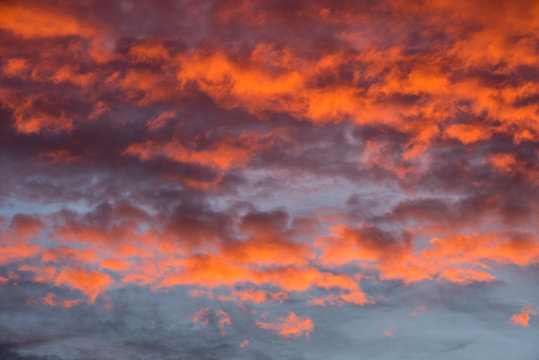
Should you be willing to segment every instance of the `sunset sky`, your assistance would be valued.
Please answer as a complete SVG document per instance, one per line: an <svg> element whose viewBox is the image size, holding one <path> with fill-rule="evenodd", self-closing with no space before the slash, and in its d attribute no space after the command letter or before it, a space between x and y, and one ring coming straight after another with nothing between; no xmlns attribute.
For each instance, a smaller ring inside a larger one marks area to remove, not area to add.
<svg viewBox="0 0 539 360"><path fill-rule="evenodd" d="M0 359L16 360L229 359L443 359L539 360L539 1L449 0L410 1L250 0L104 0L4 1L0 1Z"/></svg>

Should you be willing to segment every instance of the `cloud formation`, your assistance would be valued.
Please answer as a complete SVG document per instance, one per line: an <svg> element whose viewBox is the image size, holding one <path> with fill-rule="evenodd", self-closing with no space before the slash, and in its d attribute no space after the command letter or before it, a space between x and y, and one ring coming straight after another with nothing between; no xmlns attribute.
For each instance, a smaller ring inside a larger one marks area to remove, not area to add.
<svg viewBox="0 0 539 360"><path fill-rule="evenodd" d="M312 320L309 318L298 316L292 312L289 312L288 316L275 319L274 321L267 322L261 321L257 321L256 325L263 329L274 330L278 332L280 336L287 337L297 337L303 335L309 338L309 334L314 330L314 326Z"/></svg>
<svg viewBox="0 0 539 360"><path fill-rule="evenodd" d="M511 323L522 326L523 327L528 327L530 319L533 315L537 315L537 312L530 306L532 305L526 304L522 309L521 313L515 314L512 315L510 319Z"/></svg>
<svg viewBox="0 0 539 360"><path fill-rule="evenodd" d="M391 358L397 353L412 357L481 358L511 335L506 322L525 327L523 338L506 347L514 359L539 356L539 348L525 336L537 336L531 304L514 314L523 297L535 304L539 256L539 145L539 7L536 1L358 1L354 2L229 0L179 1L68 2L27 0L2 2L0 11L0 291L7 300L0 313L10 324L0 326L0 355L10 358L83 359L89 348L101 348L108 358L318 358L329 348L334 358L367 357ZM176 350L168 340L176 331L188 340ZM408 333L430 340L418 347ZM28 332L27 324L46 324L44 329ZM467 325L463 331L448 319L458 318ZM355 342L350 334L361 334L363 342ZM67 345L73 338L80 348Z"/></svg>

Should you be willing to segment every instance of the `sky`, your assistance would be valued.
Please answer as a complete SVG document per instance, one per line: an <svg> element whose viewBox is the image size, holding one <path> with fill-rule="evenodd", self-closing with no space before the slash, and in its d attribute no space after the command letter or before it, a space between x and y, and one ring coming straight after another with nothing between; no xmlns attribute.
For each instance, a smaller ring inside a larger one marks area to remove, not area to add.
<svg viewBox="0 0 539 360"><path fill-rule="evenodd" d="M539 359L539 2L484 0L381 1L277 0L82 0L0 1L0 358L10 360L273 359Z"/></svg>

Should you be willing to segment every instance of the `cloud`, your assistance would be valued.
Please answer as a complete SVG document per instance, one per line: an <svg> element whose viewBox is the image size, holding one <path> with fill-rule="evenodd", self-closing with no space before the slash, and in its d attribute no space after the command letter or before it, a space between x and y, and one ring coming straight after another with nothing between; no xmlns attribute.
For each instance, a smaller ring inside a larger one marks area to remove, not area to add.
<svg viewBox="0 0 539 360"><path fill-rule="evenodd" d="M511 317L512 324L528 327L527 335L500 349L515 328L505 327L509 304L521 293L536 303L533 280L539 259L538 214L539 69L537 48L539 7L535 1L504 2L480 1L426 2L419 5L399 0L341 2L313 1L172 1L76 2L27 0L0 4L0 231L0 284L5 303L0 306L0 315L10 320L1 325L0 353L8 357L95 358L317 358L384 357L394 356L455 358L536 355L531 305ZM398 324L399 335L381 347L380 335L393 336ZM420 345L405 335L413 332L426 341ZM291 338L309 337L309 345Z"/></svg>
<svg viewBox="0 0 539 360"><path fill-rule="evenodd" d="M427 306L423 305L422 305L420 306L419 306L410 313L407 315L412 317L419 316L423 315L426 311L428 309Z"/></svg>
<svg viewBox="0 0 539 360"><path fill-rule="evenodd" d="M226 336L225 325L231 325L232 323L228 314L224 311L220 309L216 311L216 315L219 317L218 324L222 336Z"/></svg>
<svg viewBox="0 0 539 360"><path fill-rule="evenodd" d="M259 289L235 290L231 291L229 295L225 295L215 294L207 290L195 289L188 292L191 297L207 297L211 299L216 299L220 301L234 301L241 305L245 303L254 303L258 304L265 303L270 303L276 301L282 302L288 299L289 297L288 293L281 291L275 292Z"/></svg>
<svg viewBox="0 0 539 360"><path fill-rule="evenodd" d="M513 314L510 318L510 322L515 325L518 325L523 327L527 327L529 326L529 322L532 316L537 314L537 312L531 307L532 306L528 304L524 306L523 307L521 313L515 314Z"/></svg>
<svg viewBox="0 0 539 360"><path fill-rule="evenodd" d="M96 30L92 25L83 23L76 18L67 14L50 11L50 9L36 7L32 8L21 6L16 6L9 4L4 4L1 11L2 15L2 28L10 31L16 35L25 38L34 38L32 37L45 38L55 36L68 36L73 35L85 37L95 36Z"/></svg>
<svg viewBox="0 0 539 360"><path fill-rule="evenodd" d="M192 320L195 323L201 323L203 326L208 324L209 320L208 315L209 317L209 308L205 307L197 310L197 312L193 315Z"/></svg>
<svg viewBox="0 0 539 360"><path fill-rule="evenodd" d="M314 326L311 318L298 316L292 312L289 312L288 317L277 318L272 322L267 322L257 321L256 325L263 329L274 330L278 332L281 336L286 337L296 338L303 335L308 338L310 334L314 331Z"/></svg>
<svg viewBox="0 0 539 360"><path fill-rule="evenodd" d="M239 347L241 348L245 348L249 343L249 342L248 338L246 338L240 343Z"/></svg>
<svg viewBox="0 0 539 360"><path fill-rule="evenodd" d="M13 232L12 236L16 239L19 239L23 240L39 236L41 230L45 229L45 224L38 218L31 216L23 214L17 214L12 217L9 227Z"/></svg>
<svg viewBox="0 0 539 360"><path fill-rule="evenodd" d="M81 291L89 297L90 303L94 303L97 297L113 280L106 274L95 271L90 271L82 269L63 269L55 278L55 284L60 285L66 285L70 287Z"/></svg>

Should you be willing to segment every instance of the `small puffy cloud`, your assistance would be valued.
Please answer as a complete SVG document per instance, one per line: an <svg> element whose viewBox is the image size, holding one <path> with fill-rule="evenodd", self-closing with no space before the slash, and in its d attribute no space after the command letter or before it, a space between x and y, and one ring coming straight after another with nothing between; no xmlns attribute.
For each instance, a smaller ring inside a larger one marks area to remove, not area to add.
<svg viewBox="0 0 539 360"><path fill-rule="evenodd" d="M245 348L249 343L249 339L247 338L245 338L239 345L240 348Z"/></svg>
<svg viewBox="0 0 539 360"><path fill-rule="evenodd" d="M314 330L314 325L311 319L306 317L297 316L294 312L289 312L288 316L286 317L277 318L270 322L257 321L256 325L263 329L273 330L278 332L278 334L284 337L292 338L296 338L303 335L309 337L310 333Z"/></svg>
<svg viewBox="0 0 539 360"><path fill-rule="evenodd" d="M510 317L510 321L512 324L524 327L528 327L529 326L529 322L531 318L533 315L537 315L537 312L532 308L530 304L525 304L522 308L520 313L514 314Z"/></svg>

